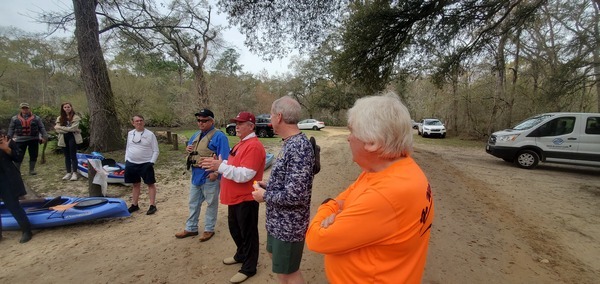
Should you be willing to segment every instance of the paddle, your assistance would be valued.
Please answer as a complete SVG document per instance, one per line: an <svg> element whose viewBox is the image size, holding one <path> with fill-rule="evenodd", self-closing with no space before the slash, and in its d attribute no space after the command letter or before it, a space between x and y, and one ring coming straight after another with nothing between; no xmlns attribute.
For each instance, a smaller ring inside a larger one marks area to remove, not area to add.
<svg viewBox="0 0 600 284"><path fill-rule="evenodd" d="M47 145L48 141L46 140L43 144L41 159L40 164L45 164L46 162L45 152Z"/></svg>

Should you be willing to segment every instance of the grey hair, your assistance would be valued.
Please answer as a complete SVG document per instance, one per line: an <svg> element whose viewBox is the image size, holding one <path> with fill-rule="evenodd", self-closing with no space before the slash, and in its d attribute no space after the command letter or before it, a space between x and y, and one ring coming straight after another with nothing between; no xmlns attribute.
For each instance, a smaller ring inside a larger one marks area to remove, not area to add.
<svg viewBox="0 0 600 284"><path fill-rule="evenodd" d="M284 96L274 101L272 105L271 112L275 114L281 113L283 120L286 124L296 124L299 122L301 113L301 107L299 103L294 99L288 96Z"/></svg>
<svg viewBox="0 0 600 284"><path fill-rule="evenodd" d="M358 140L368 143L375 143L380 146L379 153L380 157L388 159L392 159L409 156L412 151L413 141L411 122L411 118L408 110L395 93L390 92L383 95L363 97L357 100L354 105L348 112L348 125L351 129L353 134Z"/></svg>

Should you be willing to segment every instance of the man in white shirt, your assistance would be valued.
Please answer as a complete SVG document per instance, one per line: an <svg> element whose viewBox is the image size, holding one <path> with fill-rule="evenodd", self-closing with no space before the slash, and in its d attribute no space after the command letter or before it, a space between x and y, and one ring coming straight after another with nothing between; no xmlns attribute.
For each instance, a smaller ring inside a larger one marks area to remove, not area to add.
<svg viewBox="0 0 600 284"><path fill-rule="evenodd" d="M132 213L139 210L138 202L141 188L141 179L148 187L148 193L150 201L150 205L146 215L153 215L157 210L155 202L156 192L154 166L159 154L158 142L154 133L144 127L145 125L143 116L139 115L132 116L132 125L136 128L128 132L125 158L126 164L124 178L126 183L133 183L132 198L132 203L128 210Z"/></svg>

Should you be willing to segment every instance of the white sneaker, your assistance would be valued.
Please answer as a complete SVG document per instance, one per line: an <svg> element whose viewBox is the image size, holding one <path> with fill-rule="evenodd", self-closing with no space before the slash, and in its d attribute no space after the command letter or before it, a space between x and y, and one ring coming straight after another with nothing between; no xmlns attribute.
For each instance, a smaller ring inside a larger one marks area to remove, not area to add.
<svg viewBox="0 0 600 284"><path fill-rule="evenodd" d="M72 176L72 174L71 173L67 173L62 179L63 180L69 180Z"/></svg>
<svg viewBox="0 0 600 284"><path fill-rule="evenodd" d="M75 172L73 172L71 177L70 180L73 181L77 181L78 179L77 173Z"/></svg>

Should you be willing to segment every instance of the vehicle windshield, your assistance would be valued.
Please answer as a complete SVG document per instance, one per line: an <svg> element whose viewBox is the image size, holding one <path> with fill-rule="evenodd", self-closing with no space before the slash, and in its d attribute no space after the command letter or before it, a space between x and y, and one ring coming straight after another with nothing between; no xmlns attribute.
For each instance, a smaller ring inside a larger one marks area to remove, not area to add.
<svg viewBox="0 0 600 284"><path fill-rule="evenodd" d="M444 125L440 122L442 121L436 120L427 120L423 123L426 125Z"/></svg>
<svg viewBox="0 0 600 284"><path fill-rule="evenodd" d="M526 130L531 128L537 125L548 118L552 116L552 115L547 114L545 115L541 115L532 117L525 120L521 122L512 128L512 129L517 130Z"/></svg>

